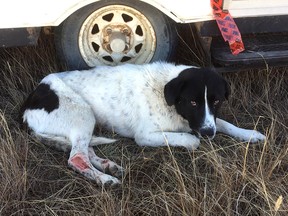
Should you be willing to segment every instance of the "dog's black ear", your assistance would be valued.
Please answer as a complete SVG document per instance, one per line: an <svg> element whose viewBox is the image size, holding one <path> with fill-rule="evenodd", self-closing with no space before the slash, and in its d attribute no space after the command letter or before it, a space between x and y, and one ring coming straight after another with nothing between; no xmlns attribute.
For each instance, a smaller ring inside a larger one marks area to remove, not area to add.
<svg viewBox="0 0 288 216"><path fill-rule="evenodd" d="M164 90L164 96L166 101L169 106L171 106L175 104L177 99L179 96L182 88L184 84L183 79L182 80L180 76L177 77L173 79L165 85Z"/></svg>
<svg viewBox="0 0 288 216"><path fill-rule="evenodd" d="M225 99L228 100L230 93L230 87L227 81L224 79L223 82L224 80L225 90Z"/></svg>

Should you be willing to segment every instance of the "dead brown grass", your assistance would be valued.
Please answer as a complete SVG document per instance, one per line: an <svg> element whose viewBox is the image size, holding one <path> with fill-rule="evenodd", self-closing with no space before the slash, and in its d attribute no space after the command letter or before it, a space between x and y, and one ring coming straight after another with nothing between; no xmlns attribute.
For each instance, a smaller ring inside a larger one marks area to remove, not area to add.
<svg viewBox="0 0 288 216"><path fill-rule="evenodd" d="M191 153L179 148L142 148L135 145L132 140L121 138L117 144L98 147L96 151L99 155L109 158L124 166L127 170L121 187L115 188L99 188L96 184L81 177L67 167L67 154L48 148L20 130L17 121L19 108L24 99L42 77L53 71L57 71L61 68L55 58L55 52L50 40L44 39L37 48L31 47L0 50L0 67L1 71L0 82L0 215L132 215L267 215L287 215L288 210L288 139L287 135L288 109L288 73L287 68L272 68L229 74L224 74L231 84L232 94L229 102L225 103L221 113L222 117L242 127L255 128L265 133L269 138L266 142L253 145L237 141L220 133L212 142L203 140L199 149Z"/></svg>

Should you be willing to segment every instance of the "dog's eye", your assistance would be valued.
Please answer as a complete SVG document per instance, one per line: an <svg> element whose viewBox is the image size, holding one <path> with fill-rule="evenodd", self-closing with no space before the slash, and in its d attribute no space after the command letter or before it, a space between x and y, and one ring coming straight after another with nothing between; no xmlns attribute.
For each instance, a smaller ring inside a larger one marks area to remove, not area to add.
<svg viewBox="0 0 288 216"><path fill-rule="evenodd" d="M215 100L217 101L214 101L214 106L216 106L219 102L219 100Z"/></svg>
<svg viewBox="0 0 288 216"><path fill-rule="evenodd" d="M192 106L197 106L197 103L195 101L191 101Z"/></svg>

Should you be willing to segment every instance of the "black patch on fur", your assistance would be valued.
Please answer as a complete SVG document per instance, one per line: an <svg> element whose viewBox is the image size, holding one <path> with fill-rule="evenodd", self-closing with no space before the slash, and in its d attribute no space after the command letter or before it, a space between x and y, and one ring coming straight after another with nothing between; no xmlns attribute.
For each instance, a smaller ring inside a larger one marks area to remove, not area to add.
<svg viewBox="0 0 288 216"><path fill-rule="evenodd" d="M49 85L41 83L38 86L28 97L27 99L22 106L20 110L20 120L21 124L23 120L23 115L25 111L25 110L30 109L30 110L37 109L43 109L47 112L49 113L58 108L59 108L59 99L55 92L51 89Z"/></svg>

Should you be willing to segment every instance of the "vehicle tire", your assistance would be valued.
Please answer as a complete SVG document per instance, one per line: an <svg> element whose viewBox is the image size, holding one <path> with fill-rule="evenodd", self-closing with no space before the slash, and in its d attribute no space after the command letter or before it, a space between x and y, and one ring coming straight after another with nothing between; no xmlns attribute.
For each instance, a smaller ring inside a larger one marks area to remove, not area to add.
<svg viewBox="0 0 288 216"><path fill-rule="evenodd" d="M140 1L130 0L120 1L122 0L107 0L97 2L81 8L69 17L59 26L55 30L55 36L56 50L62 62L70 69L83 69L100 65L117 65L123 63L128 63L141 64L159 60L170 60L177 44L177 37L173 22L168 17L158 10L151 6Z"/></svg>

